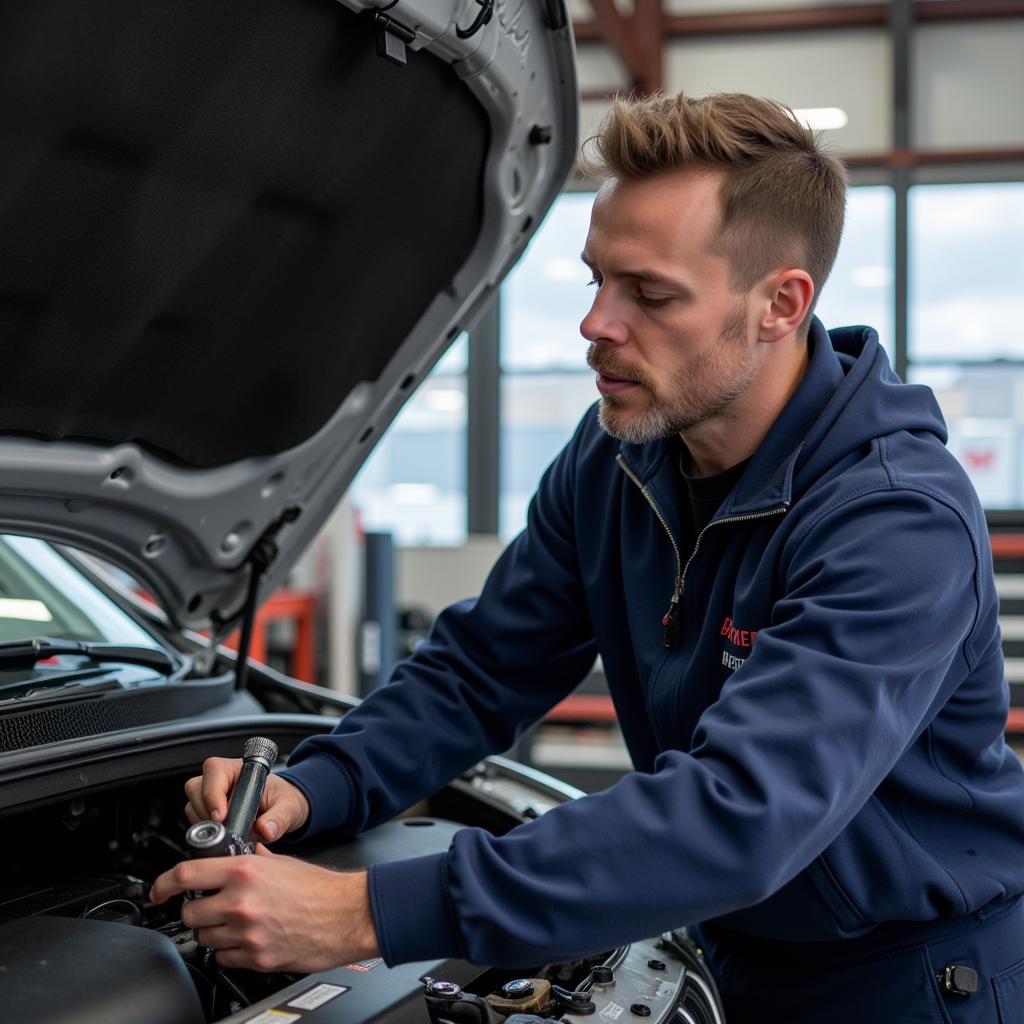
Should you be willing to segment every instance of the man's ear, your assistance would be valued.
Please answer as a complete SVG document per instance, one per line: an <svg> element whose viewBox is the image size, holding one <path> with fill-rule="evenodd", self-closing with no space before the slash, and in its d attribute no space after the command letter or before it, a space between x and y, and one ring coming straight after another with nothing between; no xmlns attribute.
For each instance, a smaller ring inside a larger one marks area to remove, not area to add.
<svg viewBox="0 0 1024 1024"><path fill-rule="evenodd" d="M807 271L797 268L792 268L772 274L764 283L765 312L760 322L758 340L768 342L777 341L796 331L807 315L814 297L814 283Z"/></svg>

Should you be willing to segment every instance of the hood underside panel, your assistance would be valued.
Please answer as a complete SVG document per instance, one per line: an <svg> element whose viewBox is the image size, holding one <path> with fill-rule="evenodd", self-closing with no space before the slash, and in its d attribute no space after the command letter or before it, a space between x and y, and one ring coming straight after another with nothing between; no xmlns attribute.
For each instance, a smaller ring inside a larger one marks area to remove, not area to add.
<svg viewBox="0 0 1024 1024"><path fill-rule="evenodd" d="M160 3L13 0L0 6L0 474L0 531L67 544L118 563L155 596L175 625L227 634L254 585L263 597L281 585L401 407L459 333L471 327L527 245L573 164L578 128L578 103L572 35L564 0L393 0L381 8L377 0L164 0Z"/></svg>
<svg viewBox="0 0 1024 1024"><path fill-rule="evenodd" d="M376 379L436 294L447 289L478 239L483 215L482 181L489 143L489 118L449 65L427 52L409 52L406 68L379 59L372 23L331 0L229 0L153 5L127 0L91 5L85 19L77 2L6 4L0 18L0 330L0 432L39 438L138 443L174 464L204 469L292 448L322 428L357 382Z"/></svg>

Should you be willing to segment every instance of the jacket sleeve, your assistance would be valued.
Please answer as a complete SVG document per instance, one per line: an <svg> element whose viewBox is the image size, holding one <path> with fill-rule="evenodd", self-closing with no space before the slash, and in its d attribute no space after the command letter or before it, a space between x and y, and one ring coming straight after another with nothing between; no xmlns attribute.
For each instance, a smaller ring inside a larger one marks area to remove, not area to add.
<svg viewBox="0 0 1024 1024"><path fill-rule="evenodd" d="M572 518L572 501L576 446L587 422L584 418L573 440L547 470L529 509L527 529L501 555L477 599L460 602L441 613L430 634L410 658L398 665L390 681L346 715L332 734L306 740L296 749L282 775L302 789L310 803L310 818L299 838L335 826L354 833L384 821L435 791L487 755L507 750L526 727L534 723L578 685L594 662L597 650L579 574Z"/></svg>
<svg viewBox="0 0 1024 1024"><path fill-rule="evenodd" d="M448 853L371 868L371 903L388 964L449 954L500 966L577 956L753 905L768 897L814 860L848 824L967 673L972 658L969 641L980 605L976 593L978 555L972 535L956 511L928 496L909 491L864 494L800 527L789 540L783 594L749 656L701 718L690 750L663 752L651 774L632 772L609 789L558 807L498 839L476 828L458 832Z"/></svg>

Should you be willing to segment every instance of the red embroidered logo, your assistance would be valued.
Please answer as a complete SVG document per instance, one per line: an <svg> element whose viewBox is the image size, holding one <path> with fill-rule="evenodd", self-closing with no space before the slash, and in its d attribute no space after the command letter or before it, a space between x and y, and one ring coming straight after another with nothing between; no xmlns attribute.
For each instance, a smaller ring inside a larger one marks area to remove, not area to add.
<svg viewBox="0 0 1024 1024"><path fill-rule="evenodd" d="M735 625L731 617L726 616L724 620L720 631L720 635L726 637L728 642L734 646L745 648L751 648L756 638L757 634L757 630L751 630L741 629Z"/></svg>

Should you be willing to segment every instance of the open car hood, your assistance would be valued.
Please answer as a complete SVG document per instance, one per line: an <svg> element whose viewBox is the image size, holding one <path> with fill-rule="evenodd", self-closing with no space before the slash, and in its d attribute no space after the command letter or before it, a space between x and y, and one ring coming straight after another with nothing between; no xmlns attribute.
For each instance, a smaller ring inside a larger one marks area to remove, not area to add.
<svg viewBox="0 0 1024 1024"><path fill-rule="evenodd" d="M120 564L151 589L176 625L224 630L242 611L253 551L273 549L259 592L268 596L318 531L387 425L454 338L474 321L539 224L572 166L577 134L577 90L572 39L564 0L431 0L217 0L54 2L15 0L0 13L0 530L70 544Z"/></svg>

